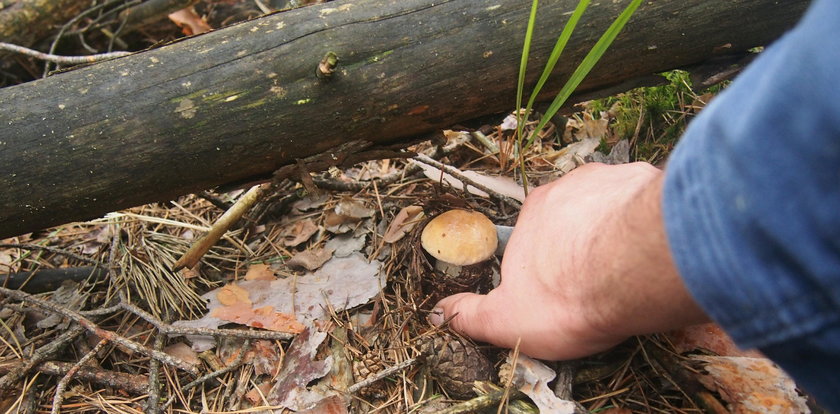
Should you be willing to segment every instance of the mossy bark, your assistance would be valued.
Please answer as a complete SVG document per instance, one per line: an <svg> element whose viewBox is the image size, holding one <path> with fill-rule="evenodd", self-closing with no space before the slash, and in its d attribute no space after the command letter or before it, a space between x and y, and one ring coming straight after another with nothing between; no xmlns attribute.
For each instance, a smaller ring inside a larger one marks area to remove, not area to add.
<svg viewBox="0 0 840 414"><path fill-rule="evenodd" d="M141 53L0 90L0 189L0 238L164 199L223 184L263 178L279 167L357 139L390 144L476 117L512 110L518 64L530 3L517 0L359 0L337 1L268 16ZM663 0L645 3L579 90L599 90L639 77L767 44L793 25L809 2L803 0ZM555 91L623 7L625 2L592 3L546 91ZM528 81L533 84L576 0L541 1ZM332 51L339 61L329 78L315 76L319 64Z"/></svg>

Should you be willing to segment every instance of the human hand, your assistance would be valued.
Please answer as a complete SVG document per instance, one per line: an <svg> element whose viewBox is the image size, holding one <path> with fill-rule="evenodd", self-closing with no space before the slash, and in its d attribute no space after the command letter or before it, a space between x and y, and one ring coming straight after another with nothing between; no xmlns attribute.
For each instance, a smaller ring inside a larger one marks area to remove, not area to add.
<svg viewBox="0 0 840 414"><path fill-rule="evenodd" d="M662 172L649 164L635 163L616 166L588 164L578 168L555 182L535 189L527 198L506 249L501 268L502 278L500 286L485 295L462 293L440 300L432 319L451 318L451 328L473 338L513 349L521 337L520 350L529 356L545 359L571 359L606 350L632 335L662 331L708 320L690 297L676 271L668 248L661 215Z"/></svg>

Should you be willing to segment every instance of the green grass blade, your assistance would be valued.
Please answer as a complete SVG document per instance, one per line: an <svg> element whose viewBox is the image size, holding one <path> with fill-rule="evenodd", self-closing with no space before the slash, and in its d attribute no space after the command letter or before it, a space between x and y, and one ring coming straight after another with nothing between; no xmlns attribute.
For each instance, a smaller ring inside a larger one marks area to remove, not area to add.
<svg viewBox="0 0 840 414"><path fill-rule="evenodd" d="M528 23L521 58L517 87L516 106L517 112L521 107L528 58L533 35L538 5L538 0L533 0ZM517 115L518 122L520 117L521 116ZM517 133L521 133L520 129Z"/></svg>
<svg viewBox="0 0 840 414"><path fill-rule="evenodd" d="M516 107L516 115L517 125L515 139L515 150L519 157L521 162L523 161L522 156L523 127L525 119L527 115L523 116L520 110L522 103L522 99L528 59L535 24L538 5L538 0L533 0L529 17L520 64L520 68L517 86ZM525 192L527 195L527 178L524 174L524 168L522 168Z"/></svg>
<svg viewBox="0 0 840 414"><path fill-rule="evenodd" d="M600 38L561 89L541 119L534 131L528 139L523 148L527 148L531 145L537 134L551 119L597 63L629 20L632 15L642 2L642 0L632 0L631 2Z"/></svg>
<svg viewBox="0 0 840 414"><path fill-rule="evenodd" d="M557 40L548 60L541 76L532 92L526 107L526 114L529 113L539 93L553 71L573 32L582 15L590 3L590 0L580 0L575 10L570 18L566 23L563 30Z"/></svg>

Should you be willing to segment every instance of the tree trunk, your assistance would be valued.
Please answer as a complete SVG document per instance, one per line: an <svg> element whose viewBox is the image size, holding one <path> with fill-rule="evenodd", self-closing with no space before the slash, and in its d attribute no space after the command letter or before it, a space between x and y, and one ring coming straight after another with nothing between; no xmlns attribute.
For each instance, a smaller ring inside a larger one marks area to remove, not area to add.
<svg viewBox="0 0 840 414"><path fill-rule="evenodd" d="M264 17L145 52L0 90L0 184L1 238L149 202L165 200L218 185L267 177L276 168L358 139L380 144L405 142L408 138L480 116L512 110L518 67L530 2L518 0L358 0L333 2ZM599 90L634 78L767 44L793 25L809 2L804 0L662 0L643 4L579 91ZM548 91L556 91L627 2L606 1L590 5L556 70ZM533 84L576 0L541 1L531 56L529 82ZM334 75L325 79L315 75L320 61L332 51L340 59Z"/></svg>

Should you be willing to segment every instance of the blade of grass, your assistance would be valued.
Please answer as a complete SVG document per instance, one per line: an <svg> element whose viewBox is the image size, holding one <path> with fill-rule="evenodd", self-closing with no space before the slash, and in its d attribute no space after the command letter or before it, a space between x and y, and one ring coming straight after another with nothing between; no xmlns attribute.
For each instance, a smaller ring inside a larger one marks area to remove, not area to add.
<svg viewBox="0 0 840 414"><path fill-rule="evenodd" d="M590 0L580 0L575 10L570 18L565 25L563 30L558 38L554 47L544 68L541 76L536 85L532 91L526 106L526 114L529 113L539 93L554 69L577 24L590 2Z"/></svg>
<svg viewBox="0 0 840 414"><path fill-rule="evenodd" d="M533 0L532 4L525 36L521 58L520 65L517 87L516 106L518 123L521 124L521 114L518 112L521 107L527 64L533 33L538 5L538 0ZM522 131L516 131L519 133Z"/></svg>
<svg viewBox="0 0 840 414"><path fill-rule="evenodd" d="M583 60L562 88L550 105L541 119L534 131L529 137L523 148L526 149L530 146L538 133L551 119L597 63L629 20L632 15L642 2L642 0L633 0L605 32Z"/></svg>

